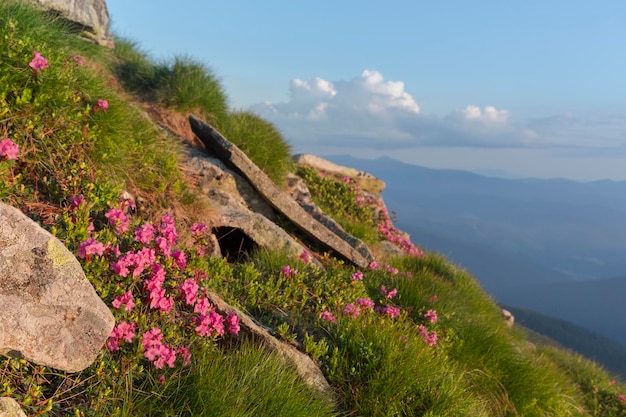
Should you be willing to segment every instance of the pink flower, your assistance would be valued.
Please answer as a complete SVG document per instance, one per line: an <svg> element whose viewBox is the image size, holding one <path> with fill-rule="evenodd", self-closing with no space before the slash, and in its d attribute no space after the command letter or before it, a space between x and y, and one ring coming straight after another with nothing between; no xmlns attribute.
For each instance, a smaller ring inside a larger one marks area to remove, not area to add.
<svg viewBox="0 0 626 417"><path fill-rule="evenodd" d="M77 55L74 55L73 58L74 61L77 65L82 66L84 64L84 60L81 56Z"/></svg>
<svg viewBox="0 0 626 417"><path fill-rule="evenodd" d="M77 256L80 258L89 258L90 255L103 255L105 248L104 244L93 238L89 238L79 244L77 250Z"/></svg>
<svg viewBox="0 0 626 417"><path fill-rule="evenodd" d="M424 315L425 318L432 323L436 323L438 321L438 317L436 311L431 309L429 309Z"/></svg>
<svg viewBox="0 0 626 417"><path fill-rule="evenodd" d="M389 265L385 265L385 270L390 273L395 275L399 273L399 270L396 268Z"/></svg>
<svg viewBox="0 0 626 417"><path fill-rule="evenodd" d="M432 296L428 298L428 302L433 303L438 301L438 296L436 295L432 295Z"/></svg>
<svg viewBox="0 0 626 417"><path fill-rule="evenodd" d="M39 71L49 67L49 63L38 51L34 51L33 53L34 57L29 64L35 74Z"/></svg>
<svg viewBox="0 0 626 417"><path fill-rule="evenodd" d="M140 226L135 229L135 241L140 243L147 244L151 242L155 235L155 231L154 226L150 223L146 222Z"/></svg>
<svg viewBox="0 0 626 417"><path fill-rule="evenodd" d="M125 213L121 210L116 208L112 208L105 213L105 217L109 220L110 225L115 228L115 231L118 235L125 232L129 230L129 226L130 222L128 218Z"/></svg>
<svg viewBox="0 0 626 417"><path fill-rule="evenodd" d="M363 273L359 270L356 271L356 272L351 275L351 276L354 281L361 281L363 278Z"/></svg>
<svg viewBox="0 0 626 417"><path fill-rule="evenodd" d="M98 99L95 106L94 105L94 110L97 111L100 109L104 112L107 112L109 105L108 101L104 99Z"/></svg>
<svg viewBox="0 0 626 417"><path fill-rule="evenodd" d="M188 347L184 346L179 348L175 352L182 357L183 361L183 366L187 366L191 364L191 354Z"/></svg>
<svg viewBox="0 0 626 417"><path fill-rule="evenodd" d="M131 289L122 295L115 297L114 301L112 302L112 306L117 309L124 305L126 312L131 312L135 305L134 298Z"/></svg>
<svg viewBox="0 0 626 417"><path fill-rule="evenodd" d="M282 267L281 272L286 278L290 278L294 275L298 274L298 270L297 269L293 269L288 265L286 265Z"/></svg>
<svg viewBox="0 0 626 417"><path fill-rule="evenodd" d="M7 160L13 159L14 160L18 159L19 153L19 146L14 142L10 139L7 138L0 141L0 156L5 158Z"/></svg>
<svg viewBox="0 0 626 417"><path fill-rule="evenodd" d="M211 305L206 297L205 297L198 299L194 307L194 312L199 314L202 315L206 314L209 309Z"/></svg>
<svg viewBox="0 0 626 417"><path fill-rule="evenodd" d="M207 225L206 224L195 222L192 226L190 230L193 237L198 237L203 234L206 233L207 229Z"/></svg>
<svg viewBox="0 0 626 417"><path fill-rule="evenodd" d="M187 279L179 288L185 298L186 303L189 305L194 305L196 301L196 298L199 287L198 283L193 279Z"/></svg>
<svg viewBox="0 0 626 417"><path fill-rule="evenodd" d="M206 314L202 314L198 319L198 324L195 329L196 333L202 336L210 336L213 331L220 335L223 335L225 331L223 322L224 318L220 315L214 311L210 311Z"/></svg>
<svg viewBox="0 0 626 417"><path fill-rule="evenodd" d="M226 320L226 321L228 325L228 330L230 334L234 335L238 335L238 334L240 330L240 320L239 318L236 314L231 312L228 316Z"/></svg>
<svg viewBox="0 0 626 417"><path fill-rule="evenodd" d="M360 298L356 300L356 302L359 306L364 308L367 309L373 309L374 307L374 301L369 298Z"/></svg>
<svg viewBox="0 0 626 417"><path fill-rule="evenodd" d="M381 294L388 299L391 299L395 297L397 293L397 289L394 288L393 290L389 291L388 291L384 285L382 286L381 287Z"/></svg>
<svg viewBox="0 0 626 417"><path fill-rule="evenodd" d="M177 266L182 270L184 270L186 266L187 258L185 252L178 250L177 250L172 253L172 257L176 263Z"/></svg>
<svg viewBox="0 0 626 417"><path fill-rule="evenodd" d="M303 262L308 263L309 263L310 259L310 257L309 253L305 250L303 250L299 257Z"/></svg>
<svg viewBox="0 0 626 417"><path fill-rule="evenodd" d="M427 345L433 347L431 346L437 345L436 344L438 340L436 332L429 333L425 327L425 326L421 325L420 324L418 328L419 330L419 334Z"/></svg>
<svg viewBox="0 0 626 417"><path fill-rule="evenodd" d="M334 323L337 323L337 319L333 314L328 311L323 311L320 316L322 320Z"/></svg>
<svg viewBox="0 0 626 417"><path fill-rule="evenodd" d="M171 256L171 248L170 244L166 238L161 236L157 236L155 240L157 246L160 250L160 252L168 258Z"/></svg>
<svg viewBox="0 0 626 417"><path fill-rule="evenodd" d="M401 311L399 307L391 306L393 305L386 305L382 310L383 313L389 315L389 317L393 319L394 318L398 317Z"/></svg>
<svg viewBox="0 0 626 417"><path fill-rule="evenodd" d="M626 402L626 396L623 394L618 394L617 398L619 398L617 399L623 402Z"/></svg>
<svg viewBox="0 0 626 417"><path fill-rule="evenodd" d="M355 303L350 303L348 304L347 304L343 311L344 311L344 313L353 318L357 318L360 314L360 310L359 306L354 304Z"/></svg>
<svg viewBox="0 0 626 417"><path fill-rule="evenodd" d="M380 266L378 262L374 260L369 263L369 268L372 269L378 269Z"/></svg>
<svg viewBox="0 0 626 417"><path fill-rule="evenodd" d="M85 198L83 194L78 195L80 196L74 196L70 197L70 204L72 208L73 209L77 209L81 207L85 201Z"/></svg>
<svg viewBox="0 0 626 417"><path fill-rule="evenodd" d="M115 326L112 331L106 344L108 351L115 351L119 350L119 342L123 340L129 343L131 343L135 336L136 323L128 323L124 321Z"/></svg>
<svg viewBox="0 0 626 417"><path fill-rule="evenodd" d="M166 214L162 216L161 221L160 231L162 236L165 237L170 244L175 244L177 239L177 235L174 218L170 214Z"/></svg>

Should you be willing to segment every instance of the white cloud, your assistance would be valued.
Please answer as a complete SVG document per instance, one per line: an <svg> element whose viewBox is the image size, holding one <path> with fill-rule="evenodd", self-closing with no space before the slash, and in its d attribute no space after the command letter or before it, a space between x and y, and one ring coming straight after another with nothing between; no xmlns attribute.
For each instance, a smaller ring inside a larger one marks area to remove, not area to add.
<svg viewBox="0 0 626 417"><path fill-rule="evenodd" d="M402 82L385 80L383 74L374 70L367 70L350 80L329 81L319 77L308 80L295 79L291 81L288 101L277 103L268 102L252 106L252 110L269 119L277 125L297 150L309 151L310 147L376 149L405 149L419 147L543 148L598 148L602 146L611 146L626 149L623 145L626 141L623 119L606 120L586 115L582 118L569 115L530 120L524 122L516 121L508 110L489 105L482 107L471 104L453 111L443 117L425 114Z"/></svg>

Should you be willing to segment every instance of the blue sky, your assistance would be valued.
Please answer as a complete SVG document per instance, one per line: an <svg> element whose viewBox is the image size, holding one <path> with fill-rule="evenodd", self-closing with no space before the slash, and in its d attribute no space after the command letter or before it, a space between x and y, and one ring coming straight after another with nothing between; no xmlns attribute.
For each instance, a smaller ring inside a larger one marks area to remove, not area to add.
<svg viewBox="0 0 626 417"><path fill-rule="evenodd" d="M345 154L368 158L385 155L411 163L439 168L500 171L516 176L563 177L587 180L605 178L626 179L626 2L618 1L438 1L275 1L269 2L247 1L215 2L193 1L149 1L107 0L114 33L135 41L156 60L187 54L209 65L223 82L233 108L251 109L274 122L297 151L322 155Z"/></svg>

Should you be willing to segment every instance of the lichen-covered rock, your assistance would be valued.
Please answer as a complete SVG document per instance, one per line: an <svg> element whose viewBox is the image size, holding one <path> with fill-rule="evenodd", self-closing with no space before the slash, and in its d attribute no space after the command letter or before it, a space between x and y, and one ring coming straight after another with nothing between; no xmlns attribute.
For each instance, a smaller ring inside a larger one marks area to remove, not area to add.
<svg viewBox="0 0 626 417"><path fill-rule="evenodd" d="M80 25L87 29L89 35L98 43L104 46L113 47L113 38L110 33L109 28L109 24L110 18L105 0L29 0L32 4L41 8L52 11L59 14L64 18Z"/></svg>
<svg viewBox="0 0 626 417"><path fill-rule="evenodd" d="M106 341L114 325L114 319L110 311L98 296L86 277L79 263L60 241L13 207L0 203L0 352L9 356L23 358L35 363L70 372L80 371L91 364Z"/></svg>
<svg viewBox="0 0 626 417"><path fill-rule="evenodd" d="M26 417L25 413L22 410L17 402L13 399L9 397L0 397L0 417Z"/></svg>
<svg viewBox="0 0 626 417"><path fill-rule="evenodd" d="M385 182L366 172L357 170L352 168L339 165L315 155L305 154L296 154L293 159L296 164L307 166L331 176L336 179L342 180L346 177L349 177L358 183L363 191L375 194L378 194L383 191L386 185Z"/></svg>

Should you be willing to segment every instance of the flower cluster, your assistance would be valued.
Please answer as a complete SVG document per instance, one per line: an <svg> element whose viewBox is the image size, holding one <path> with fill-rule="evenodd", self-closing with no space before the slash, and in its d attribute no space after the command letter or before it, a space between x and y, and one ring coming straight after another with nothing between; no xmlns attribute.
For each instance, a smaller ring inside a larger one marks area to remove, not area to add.
<svg viewBox="0 0 626 417"><path fill-rule="evenodd" d="M422 339L427 345L432 347L436 345L438 340L436 332L428 332L428 331L424 325L420 324L418 328L419 330L419 334L422 338Z"/></svg>
<svg viewBox="0 0 626 417"><path fill-rule="evenodd" d="M30 61L29 66L34 70L32 71L36 74L40 71L49 67L49 63L46 58L45 58L37 51L33 51L34 58Z"/></svg>
<svg viewBox="0 0 626 417"><path fill-rule="evenodd" d="M10 139L7 138L0 141L0 157L6 160L14 160L18 159L19 153L19 146L14 142Z"/></svg>
<svg viewBox="0 0 626 417"><path fill-rule="evenodd" d="M285 277L289 279L293 276L298 274L298 270L294 268L292 268L288 265L286 265L282 267L281 272Z"/></svg>

